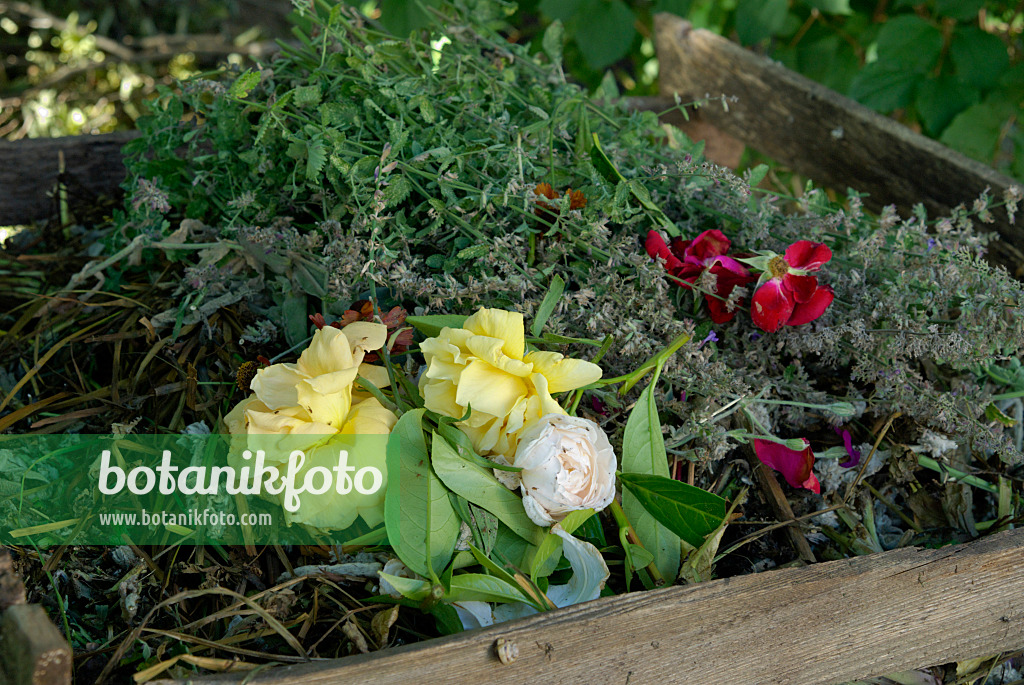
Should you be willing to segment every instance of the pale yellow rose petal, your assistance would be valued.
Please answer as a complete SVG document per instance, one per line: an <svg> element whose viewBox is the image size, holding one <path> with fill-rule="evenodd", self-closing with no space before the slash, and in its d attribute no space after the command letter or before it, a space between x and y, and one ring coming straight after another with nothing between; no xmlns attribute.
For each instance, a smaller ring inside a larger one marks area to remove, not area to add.
<svg viewBox="0 0 1024 685"><path fill-rule="evenodd" d="M599 366L590 362L565 357L559 353L534 351L529 353L524 357L524 361L532 363L534 372L541 374L547 378L549 392L556 393L579 388L595 382L601 378L603 372Z"/></svg>
<svg viewBox="0 0 1024 685"><path fill-rule="evenodd" d="M241 435L247 433L247 420L245 414L246 411L255 404L260 404L259 410L264 410L268 409L254 396L250 396L237 404L227 415L223 417L223 421L229 433L235 435Z"/></svg>
<svg viewBox="0 0 1024 685"><path fill-rule="evenodd" d="M322 375L302 381L297 387L298 404L308 412L312 421L325 424L337 431L344 425L351 405L351 392L352 384L358 373L358 368L351 368Z"/></svg>
<svg viewBox="0 0 1024 685"><path fill-rule="evenodd" d="M464 423L457 424L460 428L470 439L476 452L483 455L498 452L495 448L504 435L502 419L492 419L479 426L475 427L469 426Z"/></svg>
<svg viewBox="0 0 1024 685"><path fill-rule="evenodd" d="M549 390L548 379L541 374L535 373L530 376L529 380L533 386L534 391L531 395L531 399L536 398L537 404L531 404L527 413L525 424L529 425L533 420L538 419L546 414L553 413L565 415L565 410L552 398Z"/></svg>
<svg viewBox="0 0 1024 685"><path fill-rule="evenodd" d="M345 434L388 434L397 421L397 416L390 410L386 408L375 398L371 398L353 405L349 413L348 418L341 432Z"/></svg>
<svg viewBox="0 0 1024 685"><path fill-rule="evenodd" d="M527 385L522 378L502 371L485 362L478 360L468 365L463 372L457 385L456 400L460 406L471 407L474 412L482 412L497 417L504 417L509 413L519 399L527 394Z"/></svg>
<svg viewBox="0 0 1024 685"><path fill-rule="evenodd" d="M298 402L296 390L297 384L308 376L299 371L294 364L275 364L271 366L259 369L250 386L259 400L272 410L287 407L295 406Z"/></svg>
<svg viewBox="0 0 1024 685"><path fill-rule="evenodd" d="M505 372L520 377L527 377L533 370L532 364L526 363L518 359L511 358L505 353L503 341L492 337L474 335L467 340L467 346L472 355Z"/></svg>
<svg viewBox="0 0 1024 685"><path fill-rule="evenodd" d="M507 356L521 361L525 350L525 336L523 315L518 312L484 308L467 318L462 327L475 334L503 340L503 351Z"/></svg>
<svg viewBox="0 0 1024 685"><path fill-rule="evenodd" d="M374 365L364 363L359 366L358 375L371 383L378 388L387 388L390 384L390 379L387 372L387 369L382 366Z"/></svg>
<svg viewBox="0 0 1024 685"><path fill-rule="evenodd" d="M387 340L387 328L384 324L362 321L358 321L345 326L341 332L347 337L353 351L361 349L366 352L377 350L384 346Z"/></svg>
<svg viewBox="0 0 1024 685"><path fill-rule="evenodd" d="M326 326L315 332L308 348L300 355L297 366L300 371L311 377L329 373L359 365L347 338L340 330L330 326Z"/></svg>
<svg viewBox="0 0 1024 685"><path fill-rule="evenodd" d="M424 401L424 406L429 410L445 416L460 418L464 415L465 409L459 406L456 400L456 385L447 380L428 380L425 374L421 380L420 391Z"/></svg>

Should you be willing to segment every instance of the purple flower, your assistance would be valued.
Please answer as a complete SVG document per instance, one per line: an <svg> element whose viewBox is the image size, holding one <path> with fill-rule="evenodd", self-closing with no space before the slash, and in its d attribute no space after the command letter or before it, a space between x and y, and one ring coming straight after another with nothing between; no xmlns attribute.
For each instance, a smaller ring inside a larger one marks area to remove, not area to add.
<svg viewBox="0 0 1024 685"><path fill-rule="evenodd" d="M861 457L860 451L853 448L852 443L852 438L851 434L848 430L835 427L834 429L837 434L842 436L845 449L849 457L849 459L839 464L842 468L852 468L859 464Z"/></svg>

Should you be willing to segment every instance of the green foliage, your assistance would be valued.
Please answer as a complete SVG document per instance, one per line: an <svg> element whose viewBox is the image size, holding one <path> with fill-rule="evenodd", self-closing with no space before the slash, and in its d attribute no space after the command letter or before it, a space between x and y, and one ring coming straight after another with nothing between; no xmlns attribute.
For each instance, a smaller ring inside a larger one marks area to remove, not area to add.
<svg viewBox="0 0 1024 685"><path fill-rule="evenodd" d="M706 536L713 531L723 522L726 511L725 500L702 489L662 476L632 473L622 473L621 480L623 485L660 524L665 526L681 539L695 547L701 546Z"/></svg>
<svg viewBox="0 0 1024 685"><path fill-rule="evenodd" d="M421 424L424 409L416 409L403 415L393 429L388 442L387 463L389 477L386 498L385 521L391 546L408 567L421 575L433 578L442 572L450 560L460 531L459 519L449 499L448 494L431 467Z"/></svg>
<svg viewBox="0 0 1024 685"><path fill-rule="evenodd" d="M653 381L642 393L628 419L623 436L621 468L624 478L629 474L641 474L668 477L669 473L666 452L654 392L655 383ZM659 571L666 578L674 578L678 571L680 560L680 537L662 521L655 517L634 490L626 490L622 498L623 508L645 549L652 554Z"/></svg>

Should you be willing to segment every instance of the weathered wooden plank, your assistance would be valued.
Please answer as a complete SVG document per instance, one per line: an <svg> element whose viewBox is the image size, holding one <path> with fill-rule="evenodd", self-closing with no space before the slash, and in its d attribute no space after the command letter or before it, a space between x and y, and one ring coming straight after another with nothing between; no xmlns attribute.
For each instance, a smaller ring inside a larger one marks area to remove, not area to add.
<svg viewBox="0 0 1024 685"><path fill-rule="evenodd" d="M1015 181L841 95L706 30L694 30L689 23L669 13L655 16L661 95L677 93L686 100L723 95L738 98L725 109L713 103L702 110L703 118L750 146L821 183L844 191L848 186L871 195L864 203L874 210L893 203L905 214L919 201L934 215L943 215L962 202L969 206L987 187L997 200ZM996 209L991 226L1003 239L990 247L992 258L1018 276L1024 275L1024 226L1009 223L1005 212Z"/></svg>
<svg viewBox="0 0 1024 685"><path fill-rule="evenodd" d="M496 685L534 682L595 685L633 683L831 683L1024 648L1024 531L1015 529L967 544L934 550L909 548L879 554L608 598L480 630L371 654L273 669L246 680L255 685L338 685L345 683L397 684L447 682L457 673L460 682ZM507 666L498 661L493 648L498 637L515 642L519 658ZM224 674L191 682L236 683L245 676Z"/></svg>
<svg viewBox="0 0 1024 685"><path fill-rule="evenodd" d="M7 608L0 623L0 666L10 685L71 685L71 650L61 634L38 604L21 604Z"/></svg>
<svg viewBox="0 0 1024 685"><path fill-rule="evenodd" d="M0 141L0 225L27 224L54 216L57 205L54 196L60 168L60 153L64 156L65 183L68 188L68 200L71 205L84 207L102 197L114 197L126 174L121 155L121 146L139 135L135 130L101 135L31 139L19 141Z"/></svg>

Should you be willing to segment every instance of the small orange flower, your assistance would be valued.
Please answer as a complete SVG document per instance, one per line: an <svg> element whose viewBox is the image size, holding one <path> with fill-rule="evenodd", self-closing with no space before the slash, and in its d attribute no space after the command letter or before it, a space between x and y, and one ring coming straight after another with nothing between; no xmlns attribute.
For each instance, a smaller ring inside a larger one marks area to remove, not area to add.
<svg viewBox="0 0 1024 685"><path fill-rule="evenodd" d="M534 213L540 218L550 223L555 223L560 213L560 206L554 206L543 201L537 201ZM570 197L570 211L584 208L588 203L581 190L574 190L570 187L565 189L564 194ZM562 196L547 182L536 185L534 191L536 195L552 200L557 200Z"/></svg>

